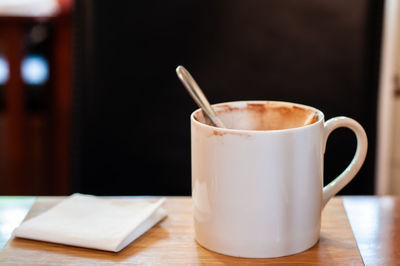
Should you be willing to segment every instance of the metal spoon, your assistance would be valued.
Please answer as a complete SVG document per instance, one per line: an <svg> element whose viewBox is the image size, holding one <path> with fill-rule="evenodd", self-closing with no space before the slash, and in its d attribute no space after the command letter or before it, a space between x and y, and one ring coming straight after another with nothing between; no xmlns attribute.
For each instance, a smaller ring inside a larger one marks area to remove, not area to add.
<svg viewBox="0 0 400 266"><path fill-rule="evenodd" d="M176 71L177 75L183 84L186 89L189 93L198 106L202 109L203 113L209 119L213 125L217 127L226 128L221 120L219 119L209 103L207 99L198 85L189 72L182 66L177 66Z"/></svg>

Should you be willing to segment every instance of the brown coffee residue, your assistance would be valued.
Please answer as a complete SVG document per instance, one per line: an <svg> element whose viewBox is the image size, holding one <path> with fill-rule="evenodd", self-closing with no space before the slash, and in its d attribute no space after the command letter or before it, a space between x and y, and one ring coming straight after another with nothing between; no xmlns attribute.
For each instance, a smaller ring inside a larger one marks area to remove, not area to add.
<svg viewBox="0 0 400 266"><path fill-rule="evenodd" d="M227 132L221 131L213 130L213 135L216 136L222 136L226 134L227 134Z"/></svg>
<svg viewBox="0 0 400 266"><path fill-rule="evenodd" d="M233 107L228 105L223 105L216 107L218 108L218 112L231 112L235 110L239 110L238 109L237 107Z"/></svg>
<svg viewBox="0 0 400 266"><path fill-rule="evenodd" d="M203 120L203 116L202 112L196 112L194 115L194 119L198 121L199 122L201 122Z"/></svg>
<svg viewBox="0 0 400 266"><path fill-rule="evenodd" d="M264 104L250 103L247 104L247 109L250 113L250 118L254 120L254 130L277 130L293 128L299 127L315 123L319 119L317 114L313 109L304 108L294 105L277 103L273 102L268 102Z"/></svg>
<svg viewBox="0 0 400 266"><path fill-rule="evenodd" d="M247 109L251 111L260 113L264 113L267 107L266 108L266 104L259 104L251 103L247 103Z"/></svg>
<svg viewBox="0 0 400 266"><path fill-rule="evenodd" d="M213 130L213 133L210 135L208 136L222 136L229 135L245 137L251 137L251 135L250 134L246 132L234 131L227 131L224 129L220 129L222 130Z"/></svg>
<svg viewBox="0 0 400 266"><path fill-rule="evenodd" d="M288 107L286 106L275 106L274 104L268 103L264 104L260 104L248 103L247 105L247 109L250 111L260 113L258 114L263 115L267 112L272 111L277 112L282 115L288 115L292 112L295 111L299 111L299 110L303 111L305 109L295 106Z"/></svg>
<svg viewBox="0 0 400 266"><path fill-rule="evenodd" d="M216 106L215 110L218 116L224 120L230 129L247 130L278 130L294 128L310 125L317 122L320 117L315 109L298 106L289 103L273 102L269 102L257 103L253 102L239 107L233 107L227 104ZM238 135L243 135L242 132L237 132L231 131L227 132L219 130L212 130L210 136L222 136L227 134ZM212 125L211 124L201 111L195 114L194 118L201 123L208 125Z"/></svg>
<svg viewBox="0 0 400 266"><path fill-rule="evenodd" d="M203 112L201 111L194 114L194 119L201 123L211 126L212 126L212 124L208 117L204 116Z"/></svg>
<svg viewBox="0 0 400 266"><path fill-rule="evenodd" d="M304 126L306 125L310 125L318 121L318 117L319 118L317 114L315 114L317 113L313 114L308 118L307 119L305 123L304 122Z"/></svg>

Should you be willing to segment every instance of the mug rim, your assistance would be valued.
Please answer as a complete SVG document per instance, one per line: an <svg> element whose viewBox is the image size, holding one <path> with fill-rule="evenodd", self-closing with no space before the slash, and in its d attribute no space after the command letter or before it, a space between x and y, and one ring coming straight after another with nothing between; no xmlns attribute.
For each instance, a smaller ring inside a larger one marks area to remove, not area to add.
<svg viewBox="0 0 400 266"><path fill-rule="evenodd" d="M288 132L297 131L318 126L322 122L324 121L324 113L318 109L307 105L285 101L263 100L241 100L239 101L232 101L212 104L213 107L219 107L217 106L227 105L231 106L236 104L237 105L244 103L261 104L272 103L293 105L299 107L313 110L317 113L318 117L317 121L311 124L303 126L285 129L260 130L240 129L221 128L203 123L197 120L194 116L201 111L200 107L191 113L190 118L191 122L201 127L228 133L232 133L263 134L272 134Z"/></svg>

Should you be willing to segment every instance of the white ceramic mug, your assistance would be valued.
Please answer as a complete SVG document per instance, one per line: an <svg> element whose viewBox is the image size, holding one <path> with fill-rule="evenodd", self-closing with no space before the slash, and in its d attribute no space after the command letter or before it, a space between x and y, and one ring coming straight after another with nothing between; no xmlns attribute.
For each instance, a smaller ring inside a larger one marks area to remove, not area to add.
<svg viewBox="0 0 400 266"><path fill-rule="evenodd" d="M210 250L232 256L258 258L278 257L297 253L312 247L319 239L321 219L321 212L327 202L353 178L363 164L367 151L367 137L361 125L353 119L345 117L335 117L324 123L324 116L322 112L311 107L286 102L243 101L212 105L228 129L214 127L206 124L202 112L197 109L191 116L192 180L192 196L193 200L195 233L198 243ZM357 137L357 148L354 158L344 172L327 185L323 187L323 160L327 138L332 131L340 126L351 129ZM270 116L269 124L282 123L269 130L258 130L266 116ZM314 112L314 121L304 126L304 117ZM303 109L304 113L292 116L288 113ZM277 108L272 112L267 108Z"/></svg>

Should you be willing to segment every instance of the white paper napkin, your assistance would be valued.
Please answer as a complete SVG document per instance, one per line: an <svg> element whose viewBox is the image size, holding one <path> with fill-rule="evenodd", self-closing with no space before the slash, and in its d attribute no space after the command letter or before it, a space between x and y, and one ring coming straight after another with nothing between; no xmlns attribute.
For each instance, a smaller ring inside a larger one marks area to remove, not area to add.
<svg viewBox="0 0 400 266"><path fill-rule="evenodd" d="M82 247L118 252L153 226L167 215L166 211L160 206L165 202L165 197L153 203L145 199L141 200L136 200L128 199L124 200L107 198L101 198L88 195L74 194L52 208L39 215L24 222L14 231L14 235L18 237L51 242Z"/></svg>

